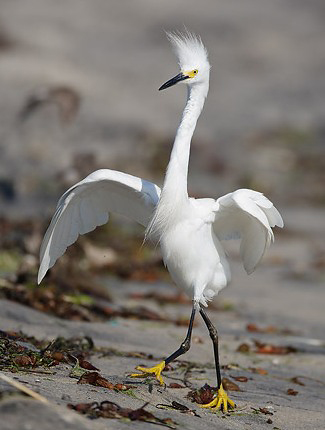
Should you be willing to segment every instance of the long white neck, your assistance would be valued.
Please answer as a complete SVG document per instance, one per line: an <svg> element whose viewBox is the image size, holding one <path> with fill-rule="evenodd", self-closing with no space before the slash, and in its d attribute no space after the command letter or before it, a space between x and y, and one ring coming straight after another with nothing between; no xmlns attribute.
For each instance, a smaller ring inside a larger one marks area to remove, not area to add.
<svg viewBox="0 0 325 430"><path fill-rule="evenodd" d="M187 189L188 170L190 151L191 141L196 125L199 116L203 107L207 92L203 90L202 86L193 86L188 89L187 101L176 135L162 190L162 195L171 192L173 197L177 188L177 195L188 198Z"/></svg>
<svg viewBox="0 0 325 430"><path fill-rule="evenodd" d="M176 135L161 194L159 202L153 217L147 228L146 236L151 235L160 237L167 230L171 223L175 222L181 217L188 204L188 192L187 188L188 170L191 141L196 125L199 116L202 110L208 90L208 83L205 85L196 85L188 89L187 101Z"/></svg>

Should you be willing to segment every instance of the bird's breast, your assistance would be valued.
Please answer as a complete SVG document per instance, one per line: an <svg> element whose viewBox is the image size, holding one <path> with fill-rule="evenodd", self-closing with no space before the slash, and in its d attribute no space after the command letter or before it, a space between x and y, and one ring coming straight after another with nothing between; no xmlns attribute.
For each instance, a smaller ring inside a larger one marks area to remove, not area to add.
<svg viewBox="0 0 325 430"><path fill-rule="evenodd" d="M220 244L217 243L213 232L211 223L204 222L200 219L191 218L178 223L171 228L162 236L160 244L164 261L175 283L181 287L187 289L192 289L199 285L208 285L212 283L217 273L224 273L224 266L225 256Z"/></svg>

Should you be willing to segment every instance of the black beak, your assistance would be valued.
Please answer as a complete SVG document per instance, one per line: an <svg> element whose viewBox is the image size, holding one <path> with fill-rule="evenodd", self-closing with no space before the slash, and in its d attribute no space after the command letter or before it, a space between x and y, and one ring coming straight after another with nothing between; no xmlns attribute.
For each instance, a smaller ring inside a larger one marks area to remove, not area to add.
<svg viewBox="0 0 325 430"><path fill-rule="evenodd" d="M163 90L176 84L181 81L185 80L189 78L190 77L183 74L184 73L180 73L174 77L163 84L159 89L160 90L158 91Z"/></svg>

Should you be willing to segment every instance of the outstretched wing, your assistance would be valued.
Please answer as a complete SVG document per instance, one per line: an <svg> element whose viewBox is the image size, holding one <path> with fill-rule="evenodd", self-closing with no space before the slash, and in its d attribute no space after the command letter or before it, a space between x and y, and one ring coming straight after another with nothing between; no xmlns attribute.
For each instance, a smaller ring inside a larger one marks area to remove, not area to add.
<svg viewBox="0 0 325 430"><path fill-rule="evenodd" d="M109 212L114 212L122 214L136 221L144 226L148 224L160 195L160 188L152 183L137 177L113 170L103 169L94 172L65 192L60 199L55 212L42 243L40 253L40 266L38 276L38 283L40 283L49 268L53 266L58 258L63 255L68 246L74 243L80 234L85 234L106 223L109 218Z"/></svg>
<svg viewBox="0 0 325 430"><path fill-rule="evenodd" d="M265 251L274 238L272 230L273 226L283 227L283 221L281 216L277 209L273 206L272 202L265 197L262 193L246 189L239 189L216 200L215 213L215 218L213 226L215 233L220 240L224 239L241 238L240 251L241 256L245 270L249 274L253 272L263 256Z"/></svg>

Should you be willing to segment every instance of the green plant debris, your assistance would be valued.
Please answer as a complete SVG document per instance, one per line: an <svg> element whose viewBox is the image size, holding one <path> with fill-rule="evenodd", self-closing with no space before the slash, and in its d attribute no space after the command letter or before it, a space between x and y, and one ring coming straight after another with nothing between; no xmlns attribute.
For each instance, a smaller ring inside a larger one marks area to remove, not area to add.
<svg viewBox="0 0 325 430"><path fill-rule="evenodd" d="M84 294L77 294L73 295L65 295L64 298L66 302L69 302L78 305L84 306L91 305L95 303L95 301L91 296Z"/></svg>
<svg viewBox="0 0 325 430"><path fill-rule="evenodd" d="M72 358L78 362L83 368L85 373L87 366L90 370L97 369L84 359L94 348L93 340L88 337L84 337L67 339L60 337L50 342L44 340L40 341L33 337L30 337L22 333L0 331L0 370L5 370L15 372L22 371L28 371L32 372L39 371L41 367L41 374L45 370L62 362L69 362Z"/></svg>
<svg viewBox="0 0 325 430"><path fill-rule="evenodd" d="M5 275L3 274L14 273L18 270L21 262L21 256L17 251L13 250L6 250L1 252L0 253L0 274Z"/></svg>
<svg viewBox="0 0 325 430"><path fill-rule="evenodd" d="M54 360L51 357L43 355L41 350L36 349L28 340L18 335L16 336L13 334L0 331L0 370L6 370L16 372L22 370L34 369L40 366L48 367L53 365Z"/></svg>
<svg viewBox="0 0 325 430"><path fill-rule="evenodd" d="M123 391L123 393L129 396L138 400L142 400L142 399L138 397L135 393L134 389L129 388L129 389Z"/></svg>
<svg viewBox="0 0 325 430"><path fill-rule="evenodd" d="M81 367L80 368L79 361L78 359L77 362L73 368L71 370L69 374L69 375L71 378L75 378L79 380L81 376L89 372L87 370Z"/></svg>

